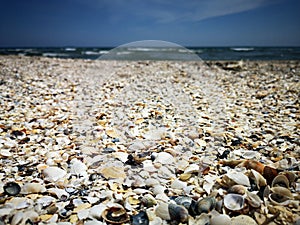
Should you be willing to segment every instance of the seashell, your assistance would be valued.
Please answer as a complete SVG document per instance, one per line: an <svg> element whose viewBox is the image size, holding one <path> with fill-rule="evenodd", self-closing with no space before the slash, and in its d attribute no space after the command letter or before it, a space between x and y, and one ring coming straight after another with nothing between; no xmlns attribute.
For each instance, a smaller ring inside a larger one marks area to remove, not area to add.
<svg viewBox="0 0 300 225"><path fill-rule="evenodd" d="M155 159L154 163L158 163L156 162L163 164L173 164L175 162L175 158L170 154L166 152L159 152L157 155L156 159Z"/></svg>
<svg viewBox="0 0 300 225"><path fill-rule="evenodd" d="M195 217L197 218L190 218L188 222L189 225L209 225L210 223L210 218L208 214L204 213L200 214L202 215Z"/></svg>
<svg viewBox="0 0 300 225"><path fill-rule="evenodd" d="M75 158L71 160L71 164L70 173L75 174L79 176L87 177L87 167L84 163L79 160Z"/></svg>
<svg viewBox="0 0 300 225"><path fill-rule="evenodd" d="M171 187L173 189L183 190L187 187L187 183L179 180L180 179L176 179L172 182Z"/></svg>
<svg viewBox="0 0 300 225"><path fill-rule="evenodd" d="M13 156L13 154L9 151L11 150L5 149L1 149L0 152L0 156L4 157L2 158L7 158Z"/></svg>
<svg viewBox="0 0 300 225"><path fill-rule="evenodd" d="M199 165L195 164L192 164L190 165L185 169L184 174L188 174L199 173L200 168Z"/></svg>
<svg viewBox="0 0 300 225"><path fill-rule="evenodd" d="M249 204L250 205L255 208L257 208L261 206L262 201L258 195L251 192L249 192L247 191L246 197L247 201Z"/></svg>
<svg viewBox="0 0 300 225"><path fill-rule="evenodd" d="M258 159L260 157L260 153L256 151L243 151L242 156L243 158L248 159Z"/></svg>
<svg viewBox="0 0 300 225"><path fill-rule="evenodd" d="M67 174L66 171L57 167L51 166L46 168L42 171L44 175L49 181L54 182L55 182L62 178Z"/></svg>
<svg viewBox="0 0 300 225"><path fill-rule="evenodd" d="M255 182L258 188L262 187L267 185L267 181L266 180L262 175L263 174L258 173L256 170L252 169L251 168L251 172L250 176Z"/></svg>
<svg viewBox="0 0 300 225"><path fill-rule="evenodd" d="M258 225L254 219L246 215L240 215L236 217L233 217L231 220L231 225Z"/></svg>
<svg viewBox="0 0 300 225"><path fill-rule="evenodd" d="M228 209L233 211L237 211L242 209L243 207L244 209L244 197L242 195L236 194L227 194L224 198L224 206Z"/></svg>
<svg viewBox="0 0 300 225"><path fill-rule="evenodd" d="M247 176L241 172L238 172L233 170L231 171L230 171L226 174L224 176L226 181L227 182L229 181L225 178L229 178L232 182L233 180L233 183L242 185L246 186L250 186L250 182L248 176ZM230 185L230 183L228 183L226 184Z"/></svg>
<svg viewBox="0 0 300 225"><path fill-rule="evenodd" d="M276 186L282 187L289 188L289 181L287 177L281 174L279 175L278 175L274 178L272 182L271 187L278 187Z"/></svg>
<svg viewBox="0 0 300 225"><path fill-rule="evenodd" d="M26 194L33 193L41 193L46 191L46 190L45 186L44 186L39 183L27 183L23 185L22 189L22 193Z"/></svg>
<svg viewBox="0 0 300 225"><path fill-rule="evenodd" d="M201 214L202 213L207 213L214 209L216 206L216 199L213 197L208 197L201 199L196 202L197 201L192 201L190 206L189 211L192 216L196 216Z"/></svg>
<svg viewBox="0 0 300 225"><path fill-rule="evenodd" d="M228 193L233 193L243 195L245 194L247 190L245 186L241 185L234 185L228 189Z"/></svg>
<svg viewBox="0 0 300 225"><path fill-rule="evenodd" d="M168 205L168 209L171 221L172 220L174 220L178 222L184 223L188 221L188 218L189 214L187 209L183 206L171 203Z"/></svg>
<svg viewBox="0 0 300 225"><path fill-rule="evenodd" d="M4 193L10 196L14 196L19 194L21 190L21 189L20 185L14 182L10 182L6 183L3 187Z"/></svg>
<svg viewBox="0 0 300 225"><path fill-rule="evenodd" d="M184 173L180 175L179 178L179 179L183 181L186 181L193 175L189 173L187 174L188 173Z"/></svg>
<svg viewBox="0 0 300 225"><path fill-rule="evenodd" d="M149 207L151 207L157 204L157 202L155 198L150 194L147 194L143 196L141 200L141 202L144 206Z"/></svg>
<svg viewBox="0 0 300 225"><path fill-rule="evenodd" d="M103 219L107 222L113 224L120 224L125 223L129 221L129 216L123 206L119 204L115 203L110 207L104 210L102 214Z"/></svg>
<svg viewBox="0 0 300 225"><path fill-rule="evenodd" d="M277 205L281 205L283 206L288 205L293 198L293 196L289 189L282 187L273 187L270 189L272 193L269 196L270 201L274 204Z"/></svg>
<svg viewBox="0 0 300 225"><path fill-rule="evenodd" d="M158 206L155 209L155 214L159 217L164 220L170 220L171 218L169 213L168 204L168 203L163 202L159 202Z"/></svg>
<svg viewBox="0 0 300 225"><path fill-rule="evenodd" d="M228 215L224 214L219 214L221 215L212 216L211 220L210 221L210 225L230 225L231 223L231 219Z"/></svg>
<svg viewBox="0 0 300 225"><path fill-rule="evenodd" d="M148 225L149 223L149 219L147 213L143 211L141 211L137 214L132 216L131 219L131 224L134 225Z"/></svg>
<svg viewBox="0 0 300 225"><path fill-rule="evenodd" d="M126 178L126 173L125 173L123 168L119 167L112 166L110 167L105 167L100 170L100 174L107 179L114 178L124 178L122 179Z"/></svg>
<svg viewBox="0 0 300 225"><path fill-rule="evenodd" d="M294 172L288 171L283 171L285 172L280 172L280 175L282 175L286 176L289 181L289 185L290 185L295 182L295 181L297 177L297 176Z"/></svg>
<svg viewBox="0 0 300 225"><path fill-rule="evenodd" d="M191 198L186 196L180 196L178 197L173 200L177 203L176 204L184 206L187 210L189 210L192 203L192 201L195 201Z"/></svg>
<svg viewBox="0 0 300 225"><path fill-rule="evenodd" d="M266 179L268 184L271 184L273 180L278 174L278 173L277 169L267 166L265 166L262 174L265 178Z"/></svg>

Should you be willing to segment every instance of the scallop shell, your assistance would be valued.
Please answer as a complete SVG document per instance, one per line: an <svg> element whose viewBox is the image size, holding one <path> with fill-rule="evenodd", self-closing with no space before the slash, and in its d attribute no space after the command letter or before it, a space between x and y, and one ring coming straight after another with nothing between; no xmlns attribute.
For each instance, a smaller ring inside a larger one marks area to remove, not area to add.
<svg viewBox="0 0 300 225"><path fill-rule="evenodd" d="M224 198L224 206L228 209L233 211L237 211L242 209L243 207L244 209L244 197L242 195L236 194L227 194Z"/></svg>
<svg viewBox="0 0 300 225"><path fill-rule="evenodd" d="M102 216L105 221L111 224L121 224L129 221L129 216L123 206L119 204L115 203L114 205L110 207L103 211Z"/></svg>

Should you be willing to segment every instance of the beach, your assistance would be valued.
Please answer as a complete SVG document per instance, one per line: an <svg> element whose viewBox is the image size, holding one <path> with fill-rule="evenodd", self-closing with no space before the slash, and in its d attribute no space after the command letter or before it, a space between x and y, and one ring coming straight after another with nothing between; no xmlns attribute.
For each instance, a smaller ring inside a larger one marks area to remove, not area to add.
<svg viewBox="0 0 300 225"><path fill-rule="evenodd" d="M300 163L300 113L299 109L300 85L300 61L123 61L49 58L44 57L0 56L0 224L58 224L62 225L83 224L207 224L248 224L300 224Z"/></svg>

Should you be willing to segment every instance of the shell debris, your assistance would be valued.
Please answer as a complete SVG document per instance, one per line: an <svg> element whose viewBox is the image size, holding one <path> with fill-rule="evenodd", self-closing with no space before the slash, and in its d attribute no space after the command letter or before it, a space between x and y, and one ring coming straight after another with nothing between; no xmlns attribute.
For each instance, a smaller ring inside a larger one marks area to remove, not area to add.
<svg viewBox="0 0 300 225"><path fill-rule="evenodd" d="M159 224L285 224L299 224L300 157L299 120L300 63L296 61L268 62L241 62L109 61L16 56L0 56L0 179L0 224L7 224Z"/></svg>

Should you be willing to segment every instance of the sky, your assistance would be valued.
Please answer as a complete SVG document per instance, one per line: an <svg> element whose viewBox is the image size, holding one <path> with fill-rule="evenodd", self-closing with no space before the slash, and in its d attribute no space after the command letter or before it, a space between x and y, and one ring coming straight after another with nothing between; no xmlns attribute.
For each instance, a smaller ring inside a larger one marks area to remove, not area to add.
<svg viewBox="0 0 300 225"><path fill-rule="evenodd" d="M300 46L300 0L0 0L0 47L53 47L78 46L87 47L91 46L100 47L113 47L135 41L150 40L159 40L171 42L185 46Z"/></svg>

